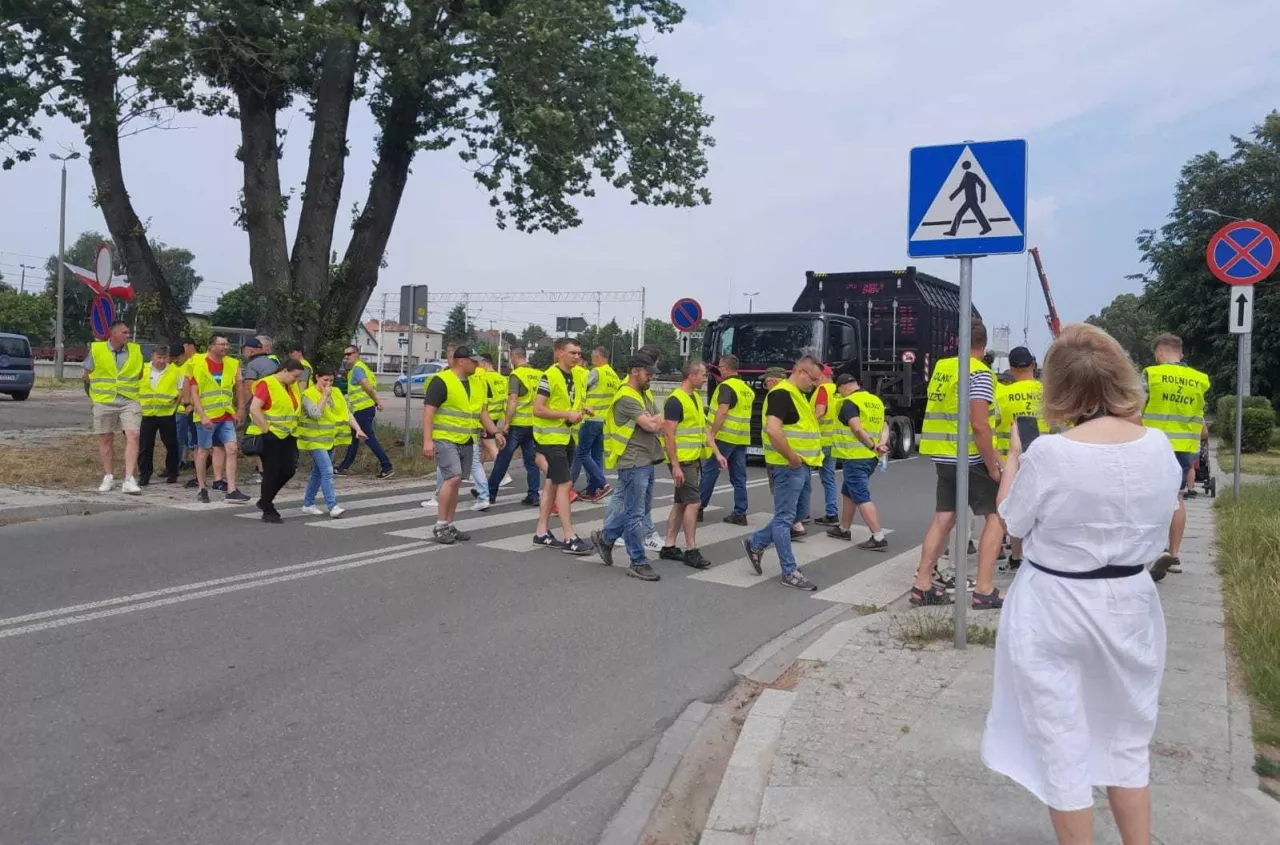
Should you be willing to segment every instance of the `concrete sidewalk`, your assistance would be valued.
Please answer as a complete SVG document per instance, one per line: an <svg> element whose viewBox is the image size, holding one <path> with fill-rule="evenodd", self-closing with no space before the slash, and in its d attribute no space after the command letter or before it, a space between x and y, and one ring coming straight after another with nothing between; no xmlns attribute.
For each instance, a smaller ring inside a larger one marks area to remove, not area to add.
<svg viewBox="0 0 1280 845"><path fill-rule="evenodd" d="M948 641L909 648L901 635L923 625L922 614L950 616L935 609L891 610L838 625L800 657L811 662L796 691L766 690L752 708L723 779L700 845L867 843L877 845L1031 845L1056 842L1045 807L1021 787L983 767L979 750L991 694L994 651L978 645L957 653ZM1277 842L1280 804L1258 790L1247 699L1229 682L1219 579L1212 565L1213 501L1203 497L1190 501L1181 575L1169 575L1159 588L1168 624L1168 656L1158 724L1151 751L1154 830L1158 844ZM1096 842L1120 843L1102 791L1096 793ZM970 613L969 623L996 624L994 613Z"/></svg>

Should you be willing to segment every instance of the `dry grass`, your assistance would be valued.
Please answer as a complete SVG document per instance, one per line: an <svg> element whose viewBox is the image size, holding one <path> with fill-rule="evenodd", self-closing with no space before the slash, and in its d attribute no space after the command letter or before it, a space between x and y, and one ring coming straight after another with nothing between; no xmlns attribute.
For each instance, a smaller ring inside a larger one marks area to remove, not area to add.
<svg viewBox="0 0 1280 845"><path fill-rule="evenodd" d="M951 642L954 638L955 629L953 617L950 612L943 613L920 611L893 617L891 629L898 638L910 647L921 648L931 643L940 642ZM997 633L995 630L981 626L969 624L966 628L966 642L971 645L994 648Z"/></svg>
<svg viewBox="0 0 1280 845"><path fill-rule="evenodd" d="M1241 470L1242 474L1273 476L1280 476L1280 450L1274 448L1264 453L1243 453L1241 457ZM1218 459L1224 474L1234 472L1234 461L1233 448L1229 446L1219 450Z"/></svg>

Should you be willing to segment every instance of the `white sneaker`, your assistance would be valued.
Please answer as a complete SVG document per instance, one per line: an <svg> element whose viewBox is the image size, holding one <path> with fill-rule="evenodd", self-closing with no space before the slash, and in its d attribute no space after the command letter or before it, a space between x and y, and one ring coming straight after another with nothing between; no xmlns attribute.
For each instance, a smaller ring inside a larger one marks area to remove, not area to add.
<svg viewBox="0 0 1280 845"><path fill-rule="evenodd" d="M332 518L338 518L344 513L346 509L339 505L335 505L329 512L329 516Z"/></svg>
<svg viewBox="0 0 1280 845"><path fill-rule="evenodd" d="M508 487L514 483L514 480L508 473L500 483L499 487Z"/></svg>
<svg viewBox="0 0 1280 845"><path fill-rule="evenodd" d="M473 511L480 512L484 512L488 510L490 505L486 497L481 499L477 499L470 509Z"/></svg>
<svg viewBox="0 0 1280 845"><path fill-rule="evenodd" d="M434 496L426 501L421 502L421 507L426 508L435 508L439 506L437 500Z"/></svg>
<svg viewBox="0 0 1280 845"><path fill-rule="evenodd" d="M142 492L141 488L134 478L130 477L125 479L122 485L122 492L126 494L135 495L140 495Z"/></svg>
<svg viewBox="0 0 1280 845"><path fill-rule="evenodd" d="M98 488L98 492L103 493L107 493L111 491L113 487L114 479L113 475L108 474L104 476L102 481Z"/></svg>
<svg viewBox="0 0 1280 845"><path fill-rule="evenodd" d="M620 537L615 540L614 545L616 547L625 547L625 542L624 538L620 536Z"/></svg>
<svg viewBox="0 0 1280 845"><path fill-rule="evenodd" d="M655 532L645 539L644 544L646 549L654 551L661 551L665 544L663 538Z"/></svg>
<svg viewBox="0 0 1280 845"><path fill-rule="evenodd" d="M315 505L310 506L303 506L301 509L302 514L309 516L322 516L326 514L321 508Z"/></svg>

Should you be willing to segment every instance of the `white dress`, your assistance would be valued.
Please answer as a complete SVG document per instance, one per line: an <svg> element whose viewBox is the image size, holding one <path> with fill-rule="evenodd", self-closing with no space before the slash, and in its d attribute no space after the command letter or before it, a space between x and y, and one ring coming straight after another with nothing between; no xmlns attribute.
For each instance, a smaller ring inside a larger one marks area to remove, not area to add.
<svg viewBox="0 0 1280 845"><path fill-rule="evenodd" d="M1149 742L1154 730L1166 649L1163 611L1153 582L1147 574L1107 580L1066 579L1038 571L1028 563L1020 567L1003 608L996 648L992 702L982 743L982 759L988 767L1013 779L1054 809L1069 811L1092 807L1094 785L1138 788L1149 784ZM1164 550L1182 473L1165 434L1149 429L1142 438L1125 444L1089 444L1049 435L1038 437L1027 451L1001 513L1011 536L1023 538L1024 559L1060 571L1088 571L1107 565L1151 564Z"/></svg>

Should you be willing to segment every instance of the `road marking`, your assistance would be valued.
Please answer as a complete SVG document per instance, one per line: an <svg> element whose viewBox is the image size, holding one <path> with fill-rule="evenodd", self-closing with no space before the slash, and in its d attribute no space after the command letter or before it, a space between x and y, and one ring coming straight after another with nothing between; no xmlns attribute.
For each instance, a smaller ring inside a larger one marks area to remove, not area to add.
<svg viewBox="0 0 1280 845"><path fill-rule="evenodd" d="M921 546L916 546L816 593L812 597L823 601L879 607L883 608L910 590L920 558Z"/></svg>
<svg viewBox="0 0 1280 845"><path fill-rule="evenodd" d="M754 573L747 557L743 556L705 571L688 575L690 579L743 588L752 587L782 574L776 552L767 551L764 563L764 574L759 576ZM853 544L869 538L870 533L864 526L856 525L851 528L854 538L850 541L838 540L823 533L812 535L800 542L793 542L792 549L798 566L816 562L841 552L854 551ZM892 529L882 529L886 535L892 533Z"/></svg>
<svg viewBox="0 0 1280 845"><path fill-rule="evenodd" d="M419 491L413 493L367 499L360 499L349 502L340 502L345 511L367 509L377 507L419 503L424 499L425 491ZM281 511L281 516L287 519L305 516L302 512L300 506ZM260 519L262 514L256 512L236 514L239 518ZM324 500L320 499L318 504L322 504Z"/></svg>
<svg viewBox="0 0 1280 845"><path fill-rule="evenodd" d="M459 529L468 532L477 532L492 528L524 522L536 522L536 514L530 510L521 509L472 519L460 519L455 523ZM430 524L418 528L389 532L385 532L390 536L418 539L431 539L434 526L436 521L434 513L419 508L417 516L431 518ZM574 515L585 511L602 507L602 504L594 503L575 504L573 511ZM558 518L553 516L551 522L555 525Z"/></svg>
<svg viewBox="0 0 1280 845"><path fill-rule="evenodd" d="M517 553L526 553L541 548L533 544L530 535L524 534L478 544L482 547ZM575 523L574 527L579 537L589 540L592 532L603 528L605 520L601 519L582 523ZM652 517L656 530L664 536L666 523L672 507L667 507L652 511ZM709 506L707 512L722 510L717 506Z"/></svg>
<svg viewBox="0 0 1280 845"><path fill-rule="evenodd" d="M13 625L120 605L141 602L175 594L250 581L337 564L369 556L403 551L410 552L430 548L428 544L416 542L352 553L320 560L186 584L109 599L69 606L0 620L0 627ZM0 636L6 636L8 632L0 632Z"/></svg>

